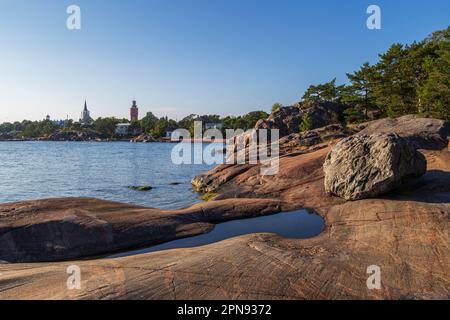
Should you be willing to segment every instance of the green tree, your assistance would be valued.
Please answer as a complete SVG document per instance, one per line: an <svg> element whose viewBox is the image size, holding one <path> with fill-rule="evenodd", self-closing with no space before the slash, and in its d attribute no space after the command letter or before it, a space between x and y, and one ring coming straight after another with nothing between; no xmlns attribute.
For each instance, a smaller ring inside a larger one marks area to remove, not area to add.
<svg viewBox="0 0 450 320"><path fill-rule="evenodd" d="M169 131L173 131L179 128L178 124L175 120L171 119L168 120L168 124L167 128Z"/></svg>
<svg viewBox="0 0 450 320"><path fill-rule="evenodd" d="M347 76L350 82L349 84L342 89L342 101L347 107L345 111L346 120L350 122L358 121L363 119L367 119L368 112L372 110L379 110L373 91L373 81L376 77L376 71L375 67L369 65L369 63L365 63L359 70L353 73L348 73Z"/></svg>
<svg viewBox="0 0 450 320"><path fill-rule="evenodd" d="M203 116L198 116L193 120L198 121L202 121L203 125L204 125L207 123L219 123L220 121L220 116L218 115L201 115Z"/></svg>
<svg viewBox="0 0 450 320"><path fill-rule="evenodd" d="M407 114L413 114L418 112L418 89L421 84L427 77L427 73L423 66L425 59L434 51L433 46L426 45L425 41L407 46L399 44L392 45L385 54L380 54L380 60L376 65L377 73L373 85L375 98L378 105L382 107L388 116L395 117Z"/></svg>
<svg viewBox="0 0 450 320"><path fill-rule="evenodd" d="M43 120L45 121L38 122L37 126L38 128L38 134L40 135L44 135L44 134L48 135L53 133L57 131L59 128L58 126L51 121L49 120Z"/></svg>
<svg viewBox="0 0 450 320"><path fill-rule="evenodd" d="M307 89L302 98L303 102L324 102L328 101L333 102L340 102L341 98L341 92L345 86L336 86L336 78L335 78L329 82L322 84L316 85L312 85Z"/></svg>
<svg viewBox="0 0 450 320"><path fill-rule="evenodd" d="M169 123L168 119L163 117L158 120L153 129L150 130L150 134L154 137L157 138L161 138L166 136L166 132L168 131L168 127Z"/></svg>
<svg viewBox="0 0 450 320"><path fill-rule="evenodd" d="M135 120L131 122L128 131L130 135L132 135L136 133L138 134L141 133L142 130L140 122L141 121Z"/></svg>
<svg viewBox="0 0 450 320"><path fill-rule="evenodd" d="M266 119L269 115L269 114L263 111L254 111L249 113L242 116L228 116L222 119L223 131L225 132L226 129L231 129L235 130L239 129L246 130L253 129L258 121L262 119Z"/></svg>
<svg viewBox="0 0 450 320"><path fill-rule="evenodd" d="M11 132L15 130L14 124L6 122L7 123L4 123L0 124L0 133L7 133Z"/></svg>
<svg viewBox="0 0 450 320"><path fill-rule="evenodd" d="M148 112L145 117L140 120L140 124L143 131L144 132L149 133L156 125L159 119L151 112Z"/></svg>
<svg viewBox="0 0 450 320"><path fill-rule="evenodd" d="M38 124L39 123L26 120L25 119L22 123L22 129L23 127L22 133L24 137L32 138L40 136L39 135L39 131Z"/></svg>
<svg viewBox="0 0 450 320"><path fill-rule="evenodd" d="M96 120L93 123L95 131L100 134L110 136L110 137L114 135L116 130L116 126L117 124L123 122L113 117L105 118L101 118L101 117Z"/></svg>
<svg viewBox="0 0 450 320"><path fill-rule="evenodd" d="M284 106L282 104L277 102L278 103L273 104L272 109L271 107L271 112L274 112L278 110Z"/></svg>
<svg viewBox="0 0 450 320"><path fill-rule="evenodd" d="M445 30L435 33L432 37L430 41L438 41L437 57L428 56L424 63L424 68L428 73L428 77L421 86L418 91L419 101L419 112L428 116L450 120L450 27Z"/></svg>
<svg viewBox="0 0 450 320"><path fill-rule="evenodd" d="M64 129L62 130L67 131L74 125L74 121L71 119L70 119L66 121L64 127Z"/></svg>
<svg viewBox="0 0 450 320"><path fill-rule="evenodd" d="M78 122L73 122L72 125L71 124L68 128L68 131L80 131L81 129L81 124Z"/></svg>
<svg viewBox="0 0 450 320"><path fill-rule="evenodd" d="M249 129L253 129L258 121L262 119L266 119L269 115L269 114L263 111L254 111L247 114L242 117L243 123L242 122L243 127L241 129L247 130Z"/></svg>
<svg viewBox="0 0 450 320"><path fill-rule="evenodd" d="M311 118L309 114L305 114L302 119L302 121L300 125L300 132L303 132L308 131L313 129L313 123Z"/></svg>

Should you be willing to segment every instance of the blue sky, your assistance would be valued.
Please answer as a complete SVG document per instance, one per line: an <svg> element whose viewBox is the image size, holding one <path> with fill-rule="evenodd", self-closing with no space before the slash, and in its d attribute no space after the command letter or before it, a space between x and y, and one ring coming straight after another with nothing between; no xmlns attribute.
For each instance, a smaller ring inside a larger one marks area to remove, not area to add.
<svg viewBox="0 0 450 320"><path fill-rule="evenodd" d="M340 82L345 81L345 72L356 70L362 63L376 61L378 53L383 52L394 42L406 43L422 39L435 30L446 28L450 21L450 0L409 1L403 0L373 1L351 0L342 1L262 0L36 0L0 0L0 122L27 119L43 119L48 113L53 118L78 118L86 97L93 117L106 116L127 117L132 98L137 100L142 114L149 110L158 115L179 119L191 113L241 114L258 109L269 110L274 101L288 104L298 101L307 86L337 77ZM382 30L367 30L366 25L366 9L371 4L380 5L382 12ZM69 31L66 27L66 7L74 3L81 7L81 30Z"/></svg>

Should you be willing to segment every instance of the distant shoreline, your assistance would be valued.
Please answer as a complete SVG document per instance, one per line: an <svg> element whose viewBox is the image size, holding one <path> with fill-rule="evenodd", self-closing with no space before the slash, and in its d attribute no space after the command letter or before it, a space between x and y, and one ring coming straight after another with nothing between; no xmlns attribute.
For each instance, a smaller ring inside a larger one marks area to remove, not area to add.
<svg viewBox="0 0 450 320"><path fill-rule="evenodd" d="M51 140L36 138L28 138L24 139L0 139L0 142L96 142L100 143L117 142L141 143L172 143L189 142L193 143L197 142L208 143L226 143L226 139L217 139L213 140L209 139L186 139L175 141L168 139L163 139L155 141L133 141L133 139L97 139L75 140Z"/></svg>

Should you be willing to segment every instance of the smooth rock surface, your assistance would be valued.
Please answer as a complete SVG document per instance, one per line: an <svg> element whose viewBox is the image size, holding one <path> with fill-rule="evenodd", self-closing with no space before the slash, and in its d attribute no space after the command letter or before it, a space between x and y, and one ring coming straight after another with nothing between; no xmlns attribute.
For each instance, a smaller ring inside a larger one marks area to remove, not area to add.
<svg viewBox="0 0 450 320"><path fill-rule="evenodd" d="M406 139L410 142L414 144L417 149L441 150L447 146L447 137L450 136L450 122L444 120L429 118L421 118L415 115L407 115L395 119L387 118L377 120L358 125L356 129L360 130L359 134L366 135L388 133L395 133Z"/></svg>
<svg viewBox="0 0 450 320"><path fill-rule="evenodd" d="M346 137L354 132L345 128L339 123L301 133L294 133L287 136L283 137L278 141L279 145L279 153L280 157L288 157L293 155L310 153L316 150L322 149L328 146L328 143L338 139ZM199 192L214 193L224 185L234 180L234 178L248 171L256 174L254 169L258 166L248 164L243 164L229 165L227 164L219 165L208 171L192 179L191 183L194 189ZM245 151L246 158L248 158L249 149L247 147Z"/></svg>
<svg viewBox="0 0 450 320"><path fill-rule="evenodd" d="M442 120L429 118L421 118L414 115L409 115L394 119L387 118L369 122L352 127L351 130L343 128L338 124L316 129L303 133L294 133L284 137L280 136L280 156L282 157L300 153L307 153L322 148L325 142L332 138L338 139L355 133L363 135L395 133L412 143L417 149L436 150L441 150L446 147L449 143L447 139L450 135L450 122ZM254 165L245 164L243 165L220 165L207 172L193 179L194 188L199 191L206 192L220 192L222 186L226 186L227 190L231 184L240 189L234 183L236 177L248 171L254 172ZM305 139L306 136L311 134L311 140ZM317 136L321 137L320 142Z"/></svg>
<svg viewBox="0 0 450 320"><path fill-rule="evenodd" d="M324 164L325 182L325 191L330 194L338 196L347 200L356 200L376 197L385 194L398 187L408 179L420 177L426 172L426 158L416 150L413 144L395 134L360 135L356 135L345 139L336 144L329 153Z"/></svg>
<svg viewBox="0 0 450 320"><path fill-rule="evenodd" d="M184 210L165 210L148 208L122 203L85 198L65 198L19 202L0 205L0 259L11 263L26 262L58 261L100 255L130 249L148 246L207 232L217 223L240 218L246 218L269 214L281 211L280 201L267 199L228 200L198 204Z"/></svg>
<svg viewBox="0 0 450 320"><path fill-rule="evenodd" d="M320 236L306 240L290 240L267 234L258 234L239 237L202 247L158 252L117 259L106 259L48 263L20 264L0 264L0 299L7 299L389 299L446 299L450 297L449 257L450 175L450 152L424 151L428 164L428 172L414 183L396 193L382 199L368 199L346 203L337 197L327 197L324 190L322 165L330 148L325 148L306 154L299 154L281 159L281 170L271 183L261 176L249 181L250 175L246 172L235 177L242 180L245 193L253 186L256 196L267 197L268 193L257 185L264 183L274 197L289 202L292 207L313 207L326 219L326 228ZM378 265L382 273L382 289L370 290L366 287L367 266ZM81 268L81 290L67 290L67 268L72 264ZM129 220L130 216L120 205L91 200L93 216L97 215L95 208L116 211L118 215L124 214L123 221ZM231 207L220 201L211 201L211 209L220 218ZM33 204L34 208L45 215L54 205L51 200ZM234 206L245 207L249 199L235 199ZM77 201L54 200L75 208ZM235 182L230 180L223 188L231 187ZM32 216L33 210L27 210L23 216Z"/></svg>
<svg viewBox="0 0 450 320"><path fill-rule="evenodd" d="M331 141L309 147L297 146L281 156L279 174L269 177L260 175L259 165L245 166L220 166L203 176L219 195L215 200L183 210L166 211L92 199L54 199L0 205L0 228L2 253L16 259L41 259L45 257L74 259L97 252L150 244L209 231L214 223L242 217L303 208L312 208L324 217L326 225L322 234L316 238L304 240L290 240L268 234L248 235L201 247L158 252L117 259L97 259L42 263L0 264L0 299L450 299L449 219L450 215L450 152L421 150L427 160L427 173L381 198L345 202L342 198L329 196L325 193L323 163L335 142ZM378 264L382 273L382 289L373 291L367 288L367 267ZM67 268L70 264L81 267L81 290L67 290ZM62 242L66 246L57 256L53 246ZM30 239L29 243L23 244L22 232ZM75 231L65 221L74 222Z"/></svg>
<svg viewBox="0 0 450 320"><path fill-rule="evenodd" d="M333 124L339 123L342 119L342 115L344 110L342 105L336 103L326 102L313 102L315 103L301 104L297 104L293 106L283 107L275 111L266 119L258 121L255 127L256 130L261 129L280 129L280 137L283 137L293 133L299 133L302 120L304 115L308 114L310 117L314 128L318 128Z"/></svg>

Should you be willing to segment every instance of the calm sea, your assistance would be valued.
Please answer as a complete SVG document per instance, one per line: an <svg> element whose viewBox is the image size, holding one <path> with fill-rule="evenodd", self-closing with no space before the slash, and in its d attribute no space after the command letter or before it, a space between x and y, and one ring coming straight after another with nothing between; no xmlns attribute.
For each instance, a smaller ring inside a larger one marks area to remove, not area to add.
<svg viewBox="0 0 450 320"><path fill-rule="evenodd" d="M58 197L92 197L141 205L160 208L181 208L198 202L199 195L192 190L190 180L195 176L211 168L209 165L174 165L171 160L171 152L175 144L165 143L144 143L114 142L110 143L92 142L0 142L0 203L16 201ZM131 191L128 186L149 185L154 188L147 192Z"/></svg>

